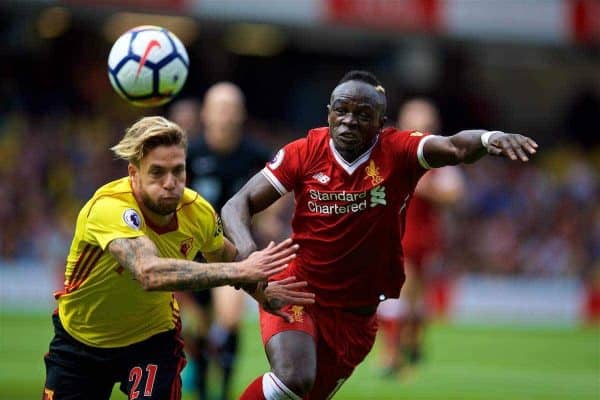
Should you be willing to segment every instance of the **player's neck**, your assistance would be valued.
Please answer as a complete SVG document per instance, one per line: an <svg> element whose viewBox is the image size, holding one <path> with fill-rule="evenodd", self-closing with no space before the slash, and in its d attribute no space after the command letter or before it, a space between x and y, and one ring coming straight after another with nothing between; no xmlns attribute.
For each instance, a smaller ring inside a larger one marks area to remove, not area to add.
<svg viewBox="0 0 600 400"><path fill-rule="evenodd" d="M171 213L167 215L161 215L154 212L149 209L142 204L139 204L143 215L145 220L149 220L149 225L156 227L166 227L172 223L176 213Z"/></svg>
<svg viewBox="0 0 600 400"><path fill-rule="evenodd" d="M342 150L334 146L336 150L343 159L350 164L352 163L365 153L373 144L377 140L376 136L371 142L359 148L353 149L348 149Z"/></svg>
<svg viewBox="0 0 600 400"><path fill-rule="evenodd" d="M356 151L352 151L336 149L343 159L350 164L354 162L362 153Z"/></svg>

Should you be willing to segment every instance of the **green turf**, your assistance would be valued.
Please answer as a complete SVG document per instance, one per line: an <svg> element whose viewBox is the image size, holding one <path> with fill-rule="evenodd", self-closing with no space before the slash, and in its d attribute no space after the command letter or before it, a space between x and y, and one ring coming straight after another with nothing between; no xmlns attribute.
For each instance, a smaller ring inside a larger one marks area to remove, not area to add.
<svg viewBox="0 0 600 400"><path fill-rule="evenodd" d="M377 364L377 349L371 354L339 392L335 399L402 399L525 400L541 399L572 400L600 399L600 331L596 328L560 329L544 328L528 329L504 327L460 327L445 325L433 325L427 336L426 361L401 381L379 378ZM0 313L0 398L4 400L34 399L40 397L44 374L42 358L51 337L50 317L45 315L17 315ZM239 393L247 383L266 370L267 366L255 323L249 322L243 332L243 353L237 370L235 392ZM124 395L115 390L112 399L125 399ZM191 400L195 397L188 393L183 399Z"/></svg>

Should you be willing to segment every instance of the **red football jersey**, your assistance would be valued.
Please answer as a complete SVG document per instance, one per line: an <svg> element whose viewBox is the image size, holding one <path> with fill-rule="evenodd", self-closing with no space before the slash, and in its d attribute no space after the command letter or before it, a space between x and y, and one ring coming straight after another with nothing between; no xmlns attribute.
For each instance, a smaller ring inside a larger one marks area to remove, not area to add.
<svg viewBox="0 0 600 400"><path fill-rule="evenodd" d="M292 222L293 238L300 246L297 258L291 263L289 273L309 283L308 289L317 294L317 302L323 306L354 307L373 305L386 298L397 297L404 278L402 263L402 250L400 245L406 207L418 180L429 166L423 157L422 149L427 135L413 131L399 131L393 128L385 128L370 149L353 162L347 163L335 149L327 127L310 130L306 137L287 144L261 172L280 194L294 190L296 205Z"/></svg>

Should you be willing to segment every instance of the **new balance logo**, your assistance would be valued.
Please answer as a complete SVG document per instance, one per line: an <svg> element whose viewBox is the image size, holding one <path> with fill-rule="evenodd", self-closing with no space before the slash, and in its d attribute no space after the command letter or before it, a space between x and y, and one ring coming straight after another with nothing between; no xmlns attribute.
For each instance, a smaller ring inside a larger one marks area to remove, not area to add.
<svg viewBox="0 0 600 400"><path fill-rule="evenodd" d="M370 190L371 199L369 200L371 201L369 206L374 207L378 205L386 205L387 203L385 197L386 196L385 191L385 187L383 186L377 186Z"/></svg>
<svg viewBox="0 0 600 400"><path fill-rule="evenodd" d="M317 180L319 182L323 184L327 184L330 180L330 177L321 172L317 173L318 174L313 175L313 178Z"/></svg>

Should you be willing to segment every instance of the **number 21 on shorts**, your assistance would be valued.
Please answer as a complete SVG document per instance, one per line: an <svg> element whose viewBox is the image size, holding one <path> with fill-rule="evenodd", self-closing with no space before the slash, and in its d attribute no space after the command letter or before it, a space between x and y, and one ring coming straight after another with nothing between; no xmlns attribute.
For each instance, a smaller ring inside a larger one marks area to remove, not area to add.
<svg viewBox="0 0 600 400"><path fill-rule="evenodd" d="M130 370L129 375L129 382L133 382L129 395L129 400L133 400L137 399L140 395L140 390L139 392L138 387L142 379L144 372L140 366L135 366ZM143 396L147 397L152 395L156 374L158 367L156 364L148 364L145 370L147 374L146 381L144 388Z"/></svg>

